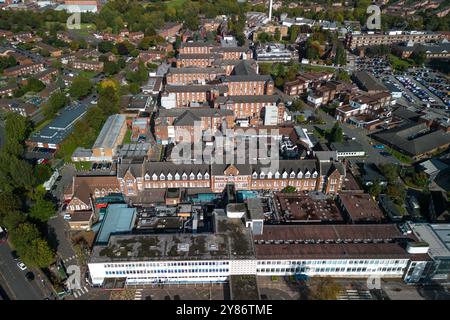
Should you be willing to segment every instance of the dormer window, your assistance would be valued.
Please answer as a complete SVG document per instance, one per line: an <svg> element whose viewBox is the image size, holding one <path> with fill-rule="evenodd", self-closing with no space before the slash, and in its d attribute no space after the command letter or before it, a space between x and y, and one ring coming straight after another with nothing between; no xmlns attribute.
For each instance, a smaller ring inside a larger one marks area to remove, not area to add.
<svg viewBox="0 0 450 320"><path fill-rule="evenodd" d="M189 177L190 180L195 180L195 174L191 172L190 176Z"/></svg>
<svg viewBox="0 0 450 320"><path fill-rule="evenodd" d="M149 179L150 181L150 176L147 172L144 177L144 179L148 181Z"/></svg>
<svg viewBox="0 0 450 320"><path fill-rule="evenodd" d="M172 180L173 178L173 177L170 172L167 176L167 177L168 180Z"/></svg>
<svg viewBox="0 0 450 320"><path fill-rule="evenodd" d="M314 172L312 176L312 178L317 178L318 174L317 172Z"/></svg>
<svg viewBox="0 0 450 320"><path fill-rule="evenodd" d="M309 171L308 170L305 174L305 178L307 179L310 178L311 175Z"/></svg>
<svg viewBox="0 0 450 320"><path fill-rule="evenodd" d="M186 173L184 172L182 176L182 180L187 180L188 177Z"/></svg>
<svg viewBox="0 0 450 320"><path fill-rule="evenodd" d="M165 180L165 176L162 172L159 177L160 180Z"/></svg>
<svg viewBox="0 0 450 320"><path fill-rule="evenodd" d="M283 180L284 179L287 179L288 175L286 171L284 171L282 175Z"/></svg>
<svg viewBox="0 0 450 320"><path fill-rule="evenodd" d="M258 175L256 171L254 173L253 171L252 177L253 179L257 179Z"/></svg>
<svg viewBox="0 0 450 320"><path fill-rule="evenodd" d="M277 171L275 174L275 179L279 179L280 177L280 173Z"/></svg>
<svg viewBox="0 0 450 320"><path fill-rule="evenodd" d="M272 179L273 174L272 173L270 170L267 175L268 180L269 179Z"/></svg>
<svg viewBox="0 0 450 320"><path fill-rule="evenodd" d="M202 180L202 174L199 172L197 175L197 180Z"/></svg>
<svg viewBox="0 0 450 320"><path fill-rule="evenodd" d="M294 176L296 176L294 171L293 170L290 174L290 178L292 179L296 177Z"/></svg>
<svg viewBox="0 0 450 320"><path fill-rule="evenodd" d="M300 179L304 178L303 177L303 175L302 171L299 171L298 175L297 173L297 178Z"/></svg>
<svg viewBox="0 0 450 320"><path fill-rule="evenodd" d="M209 175L207 171L204 175L204 179L207 180L209 179Z"/></svg>
<svg viewBox="0 0 450 320"><path fill-rule="evenodd" d="M265 174L266 173L262 172L260 174L260 179L264 179L265 178Z"/></svg>
<svg viewBox="0 0 450 320"><path fill-rule="evenodd" d="M156 181L158 178L156 174L154 173L152 176L152 180Z"/></svg>
<svg viewBox="0 0 450 320"><path fill-rule="evenodd" d="M178 172L176 172L175 176L175 180L180 180L180 176Z"/></svg>

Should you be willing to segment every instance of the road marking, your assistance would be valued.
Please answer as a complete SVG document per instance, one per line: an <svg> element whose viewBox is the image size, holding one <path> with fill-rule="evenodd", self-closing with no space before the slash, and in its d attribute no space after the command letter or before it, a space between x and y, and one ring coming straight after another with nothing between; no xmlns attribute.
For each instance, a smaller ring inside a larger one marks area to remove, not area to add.
<svg viewBox="0 0 450 320"><path fill-rule="evenodd" d="M75 298L78 298L79 296L77 292L74 292L73 294Z"/></svg>

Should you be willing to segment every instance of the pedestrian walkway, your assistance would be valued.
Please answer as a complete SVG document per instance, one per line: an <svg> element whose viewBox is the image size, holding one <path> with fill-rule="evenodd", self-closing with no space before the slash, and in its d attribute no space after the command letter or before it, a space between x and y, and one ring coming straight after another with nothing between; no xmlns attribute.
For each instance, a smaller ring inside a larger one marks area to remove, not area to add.
<svg viewBox="0 0 450 320"><path fill-rule="evenodd" d="M86 295L89 291L89 288L85 286L84 286L79 289L73 291L73 296L74 294L75 299L77 299L84 295L85 293Z"/></svg>
<svg viewBox="0 0 450 320"><path fill-rule="evenodd" d="M142 300L142 290L144 289L136 289L135 294L134 300Z"/></svg>
<svg viewBox="0 0 450 320"><path fill-rule="evenodd" d="M373 298L369 290L346 290L344 291L343 291L338 295L337 300L373 300Z"/></svg>
<svg viewBox="0 0 450 320"><path fill-rule="evenodd" d="M72 255L72 256L65 259L63 259L63 263L66 263L73 260L77 258L77 257L76 253L75 255Z"/></svg>

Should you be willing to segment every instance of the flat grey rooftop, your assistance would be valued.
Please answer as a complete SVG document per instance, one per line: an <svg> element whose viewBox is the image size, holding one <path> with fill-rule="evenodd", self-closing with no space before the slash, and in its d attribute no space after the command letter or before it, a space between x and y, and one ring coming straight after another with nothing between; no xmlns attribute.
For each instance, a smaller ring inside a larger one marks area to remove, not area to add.
<svg viewBox="0 0 450 320"><path fill-rule="evenodd" d="M225 216L216 217L216 233L190 234L182 233L167 234L141 234L111 235L107 245L98 245L94 246L89 263L97 263L127 261L158 260L208 260L231 259L250 259L254 258L253 243L250 230L245 227L240 219L230 219Z"/></svg>

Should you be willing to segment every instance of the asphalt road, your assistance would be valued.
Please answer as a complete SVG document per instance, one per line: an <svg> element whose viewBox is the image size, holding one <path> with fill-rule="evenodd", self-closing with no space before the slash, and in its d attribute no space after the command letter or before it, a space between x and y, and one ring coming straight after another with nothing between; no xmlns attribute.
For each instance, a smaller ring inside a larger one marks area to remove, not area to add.
<svg viewBox="0 0 450 320"><path fill-rule="evenodd" d="M48 296L48 293L39 282L38 276L35 280L30 282L25 277L26 271L23 271L18 268L17 263L12 257L10 248L8 244L5 243L0 245L0 284L7 293L11 300L42 300Z"/></svg>
<svg viewBox="0 0 450 320"><path fill-rule="evenodd" d="M48 224L50 233L53 233L54 239L57 243L57 250L61 258L64 260L74 256L75 254L70 241L69 228L67 223L63 219L61 212L61 205L58 209L58 214L53 218L49 220ZM61 180L56 182L56 189L51 191L52 195L60 200L61 203L63 203L63 194L64 190L68 185L72 183L72 178L75 173L75 168L71 166L64 166L60 171L61 176L62 176Z"/></svg>

